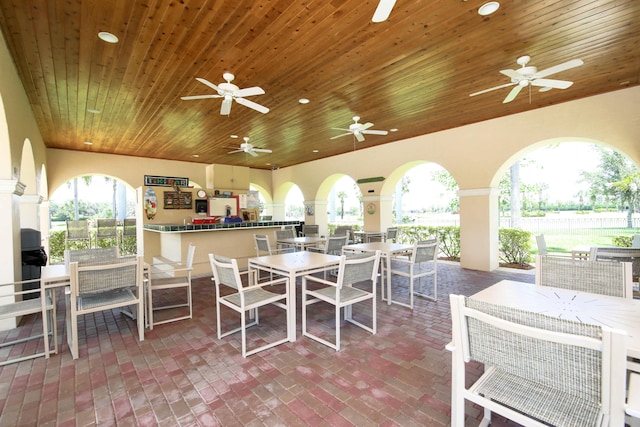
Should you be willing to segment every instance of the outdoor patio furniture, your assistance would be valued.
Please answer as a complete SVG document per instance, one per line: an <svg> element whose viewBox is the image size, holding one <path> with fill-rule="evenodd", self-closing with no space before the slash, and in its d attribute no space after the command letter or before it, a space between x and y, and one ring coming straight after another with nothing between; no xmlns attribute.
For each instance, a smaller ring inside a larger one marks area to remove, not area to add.
<svg viewBox="0 0 640 427"><path fill-rule="evenodd" d="M376 251L373 255L365 253L361 254L341 255L336 281L325 280L311 275L302 276L302 331L303 335L339 351L341 343L340 326L340 319L341 309L344 309L344 320L376 335L377 328L376 311L376 283L380 258L380 252ZM333 305L335 309L335 342L331 342L307 328L308 307L320 302L324 302ZM352 306L357 303L370 300L372 305L371 318L371 326L365 325L362 321L358 321L353 318ZM361 288L353 285L361 283L365 281L371 290ZM314 287L308 287L311 283Z"/></svg>
<svg viewBox="0 0 640 427"><path fill-rule="evenodd" d="M465 400L470 401L484 408L484 416L481 425L490 425L492 411L523 425L624 426L625 409L626 333L606 327L571 321L452 294L450 298L452 317L452 343L446 347L452 351L452 395L451 426L458 427L465 426ZM470 362L484 364L484 373L475 381L466 378L465 367Z"/></svg>
<svg viewBox="0 0 640 427"><path fill-rule="evenodd" d="M238 267L237 260L215 255L208 254L215 284L216 294L217 333L218 340L237 332L241 332L242 350L242 356L245 357L287 342L290 334L288 323L289 312L291 308L289 294L290 279L283 277L258 283L256 270L248 270L241 273ZM284 323L287 331L286 336L247 351L247 341L246 332L249 327L259 325L259 314L258 309L270 304L285 310L287 315ZM232 309L240 314L240 327L228 331L223 333L221 310L222 306ZM285 285L284 293L273 292L274 285ZM246 312L253 312L253 321L247 324ZM221 292L223 286L233 289L234 293ZM241 274L248 274L246 285L242 282Z"/></svg>

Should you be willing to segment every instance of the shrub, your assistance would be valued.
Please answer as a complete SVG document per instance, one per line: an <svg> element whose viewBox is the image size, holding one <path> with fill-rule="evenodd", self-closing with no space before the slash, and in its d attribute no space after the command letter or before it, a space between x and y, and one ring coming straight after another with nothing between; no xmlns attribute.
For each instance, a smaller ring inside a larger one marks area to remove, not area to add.
<svg viewBox="0 0 640 427"><path fill-rule="evenodd" d="M531 232L515 229L499 229L499 252L500 260L507 264L526 265L531 259L530 255L531 249Z"/></svg>

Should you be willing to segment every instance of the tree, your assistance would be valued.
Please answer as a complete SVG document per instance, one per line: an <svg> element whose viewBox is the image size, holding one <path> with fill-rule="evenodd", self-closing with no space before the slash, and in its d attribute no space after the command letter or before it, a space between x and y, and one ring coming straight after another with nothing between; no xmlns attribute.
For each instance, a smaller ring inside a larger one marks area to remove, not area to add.
<svg viewBox="0 0 640 427"><path fill-rule="evenodd" d="M341 219L344 219L344 206L345 200L347 196L346 192L342 191L340 191L337 195L337 196L340 201L341 209Z"/></svg>
<svg viewBox="0 0 640 427"><path fill-rule="evenodd" d="M615 200L619 210L627 209L628 227L632 227L632 214L638 202L638 186L640 181L637 169L630 160L622 154L611 149L600 146L593 146L600 156L600 160L597 170L593 172L583 171L581 174L583 182L587 182L590 186L589 191L592 199L596 199L603 196L608 205L608 200Z"/></svg>

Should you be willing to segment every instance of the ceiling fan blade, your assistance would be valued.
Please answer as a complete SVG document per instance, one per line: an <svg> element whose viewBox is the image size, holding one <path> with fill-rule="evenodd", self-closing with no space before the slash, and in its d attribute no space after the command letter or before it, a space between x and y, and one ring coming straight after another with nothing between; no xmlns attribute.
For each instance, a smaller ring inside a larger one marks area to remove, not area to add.
<svg viewBox="0 0 640 427"><path fill-rule="evenodd" d="M516 97L523 87L523 86L519 85L519 84L514 87L503 101L503 103L507 103L510 102Z"/></svg>
<svg viewBox="0 0 640 427"><path fill-rule="evenodd" d="M389 16L395 4L396 0L380 0L378 5L373 15L372 22L377 23L385 21Z"/></svg>
<svg viewBox="0 0 640 427"><path fill-rule="evenodd" d="M218 98L221 96L217 95L196 95L194 96L184 96L180 98L183 100L192 100L205 99Z"/></svg>
<svg viewBox="0 0 640 427"><path fill-rule="evenodd" d="M330 139L334 139L344 136L346 136L351 134L351 132L346 132L348 133L345 133L331 137Z"/></svg>
<svg viewBox="0 0 640 427"><path fill-rule="evenodd" d="M220 114L223 115L229 115L230 113L232 101L233 100L229 97L230 98L225 98L222 103L221 106Z"/></svg>
<svg viewBox="0 0 640 427"><path fill-rule="evenodd" d="M359 142L363 142L365 139L363 135L359 132L354 132L354 135Z"/></svg>
<svg viewBox="0 0 640 427"><path fill-rule="evenodd" d="M373 123L369 122L360 125L359 130L360 131L365 130L373 126Z"/></svg>
<svg viewBox="0 0 640 427"><path fill-rule="evenodd" d="M258 155L254 149L249 150L245 151L250 155L254 157L257 157Z"/></svg>
<svg viewBox="0 0 640 427"><path fill-rule="evenodd" d="M203 78L196 77L196 80L204 84L217 91L218 92L220 92L220 89L214 84Z"/></svg>
<svg viewBox="0 0 640 427"><path fill-rule="evenodd" d="M242 98L239 97L234 99L240 104L255 110L264 114L268 113L269 112L269 108L263 106L252 101Z"/></svg>
<svg viewBox="0 0 640 427"><path fill-rule="evenodd" d="M482 94L495 90L511 86L512 86L518 83L509 83L505 84L494 87L480 91L471 94L468 96L474 96Z"/></svg>
<svg viewBox="0 0 640 427"><path fill-rule="evenodd" d="M535 79L531 81L531 85L536 86L546 87L558 89L566 89L571 86L574 82L569 81L549 79Z"/></svg>
<svg viewBox="0 0 640 427"><path fill-rule="evenodd" d="M388 133L388 131L380 130L365 130L360 133L366 134L381 135L387 135Z"/></svg>
<svg viewBox="0 0 640 427"><path fill-rule="evenodd" d="M249 88L241 89L237 91L234 95L238 97L244 97L264 94L265 92L262 88L258 87L251 87Z"/></svg>
<svg viewBox="0 0 640 427"><path fill-rule="evenodd" d="M524 76L517 71L512 69L504 69L506 70L501 70L500 73L509 77L513 79L520 79Z"/></svg>
<svg viewBox="0 0 640 427"><path fill-rule="evenodd" d="M230 154L242 152L245 150L240 149L236 149L238 150L231 151L226 154Z"/></svg>
<svg viewBox="0 0 640 427"><path fill-rule="evenodd" d="M269 149L253 148L253 151L257 152L268 153L272 153L272 151L273 150Z"/></svg>
<svg viewBox="0 0 640 427"><path fill-rule="evenodd" d="M340 130L350 132L350 129L344 128L330 128L333 130Z"/></svg>
<svg viewBox="0 0 640 427"><path fill-rule="evenodd" d="M545 69L536 73L535 77L540 78L548 76L552 74L556 73L576 67L583 65L585 63L580 59L576 59Z"/></svg>

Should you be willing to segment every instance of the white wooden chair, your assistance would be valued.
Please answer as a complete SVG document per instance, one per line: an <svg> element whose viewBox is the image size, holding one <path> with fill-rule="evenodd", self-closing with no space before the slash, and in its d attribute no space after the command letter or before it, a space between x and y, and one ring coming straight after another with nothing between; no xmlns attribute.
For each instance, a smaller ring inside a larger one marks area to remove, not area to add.
<svg viewBox="0 0 640 427"><path fill-rule="evenodd" d="M186 261L183 263L164 263L151 265L149 269L147 288L147 322L150 329L153 330L153 326L186 319L191 319L193 316L191 280L196 246L191 242L188 247ZM185 292L185 298L183 300L165 305L154 306L154 293L165 290L176 289L183 288ZM159 320L154 320L154 311L175 309L187 306L188 311L184 310L170 317Z"/></svg>
<svg viewBox="0 0 640 427"><path fill-rule="evenodd" d="M66 220L65 249L69 249L70 243L83 242L83 246L87 248L91 248L91 238L89 230L89 225L87 220Z"/></svg>
<svg viewBox="0 0 640 427"><path fill-rule="evenodd" d="M606 327L570 321L540 314L496 305L457 295L450 295L453 342L446 347L452 352L452 427L465 426L465 401L470 401L484 408L484 417L480 425L485 426L491 424L491 413L495 412L522 425L533 426L561 425L566 426L623 426L625 417L626 334ZM465 376L465 365L471 361L484 364L484 374L467 388L469 381Z"/></svg>
<svg viewBox="0 0 640 427"><path fill-rule="evenodd" d="M398 235L398 228L396 227L388 227L385 234L385 240L388 241L395 243Z"/></svg>
<svg viewBox="0 0 640 427"><path fill-rule="evenodd" d="M23 351L14 353L13 348L6 353L6 357L0 357L0 366L40 357L49 358L50 354L58 352L55 291L51 289L34 288L26 289L41 280L39 279L23 281L0 284L0 320L3 324L12 323L19 325L22 316L40 315L42 323L41 333L26 336L21 333L8 333L5 339L0 342L0 349L33 340L43 338L44 343L42 349L36 348L34 353L24 355ZM0 353L4 355L5 351L1 349Z"/></svg>
<svg viewBox="0 0 640 427"><path fill-rule="evenodd" d="M536 255L536 262L535 281L537 285L554 287L632 299L633 295L632 267L630 262L615 263L599 261L575 260L566 257L544 256Z"/></svg>
<svg viewBox="0 0 640 427"><path fill-rule="evenodd" d="M219 339L240 331L241 333L242 356L245 357L287 342L289 334L288 327L288 318L291 305L289 299L289 279L285 277L258 283L256 270L248 270L241 273L236 260L212 254L208 254L215 284L216 297L217 333ZM285 310L285 317L284 321L286 332L285 337L247 351L247 328L252 326L259 325L259 316L258 309L270 304ZM221 321L221 306L227 307L239 313L241 318L240 327L228 331L223 333ZM284 293L273 292L272 285L284 285ZM248 274L247 285L243 284L240 274ZM230 294L222 292L223 286L235 290ZM247 324L247 312L253 315L252 320ZM270 291L264 288L270 286Z"/></svg>
<svg viewBox="0 0 640 427"><path fill-rule="evenodd" d="M571 256L571 252L553 251L549 251L546 244L546 240L543 234L541 234L536 236L536 242L538 250L538 254L540 255L569 256Z"/></svg>
<svg viewBox="0 0 640 427"><path fill-rule="evenodd" d="M310 224L306 224L302 226L302 229L300 235L302 237L319 237L319 225Z"/></svg>
<svg viewBox="0 0 640 427"><path fill-rule="evenodd" d="M409 255L404 254L392 257L390 261L390 271L392 275L396 275L408 278L409 284L409 303L399 301L392 298L391 302L397 304L413 309L414 303L414 296L420 296L437 302L437 263L439 243L438 238L424 241L415 242ZM424 284L422 279L426 277L432 277L432 292L429 293L424 290ZM386 263L382 263L383 271L381 276L386 277ZM418 280L418 287L417 290L413 281ZM387 286L392 286L390 282Z"/></svg>
<svg viewBox="0 0 640 427"><path fill-rule="evenodd" d="M116 219L110 219L97 219L95 245L96 247L100 247L118 246L118 236L117 223ZM106 240L106 244L103 246L103 244Z"/></svg>
<svg viewBox="0 0 640 427"><path fill-rule="evenodd" d="M335 282L309 275L302 277L302 331L303 335L339 351L341 343L340 336L340 314L343 307L345 320L373 334L377 332L376 309L376 283L380 258L380 251L376 251L374 254L368 253L350 255L350 257L342 254ZM335 309L335 344L311 332L307 327L307 313L308 307L319 302L323 302L333 305ZM372 305L371 320L371 327L353 318L352 306L358 302L370 301ZM354 286L363 282L371 282L370 290ZM313 283L313 287L308 286Z"/></svg>
<svg viewBox="0 0 640 427"><path fill-rule="evenodd" d="M70 291L68 295L67 314L67 334L69 346L73 359L78 359L78 318L83 315L116 308L131 307L135 308L135 317L137 321L138 335L140 341L144 341L144 319L143 256L123 257L81 265L77 262L70 263Z"/></svg>

